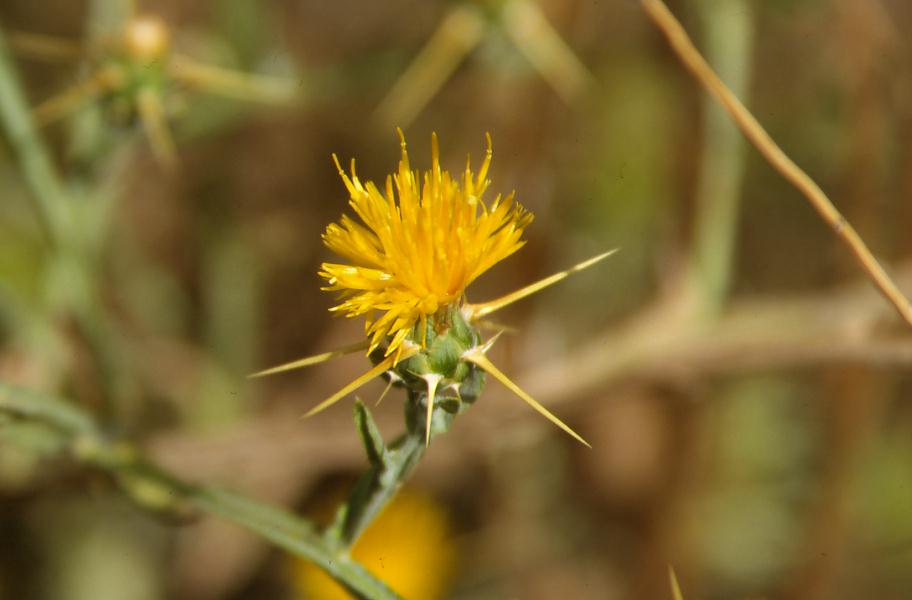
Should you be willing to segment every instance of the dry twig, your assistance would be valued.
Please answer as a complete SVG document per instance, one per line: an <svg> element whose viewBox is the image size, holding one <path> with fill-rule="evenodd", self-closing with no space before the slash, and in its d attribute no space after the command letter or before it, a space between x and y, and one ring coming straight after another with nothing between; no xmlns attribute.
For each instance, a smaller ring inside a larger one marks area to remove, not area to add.
<svg viewBox="0 0 912 600"><path fill-rule="evenodd" d="M718 100L750 141L775 169L804 195L821 217L847 246L883 296L890 301L905 321L912 327L912 305L873 255L859 235L816 183L781 150L752 114L719 78L696 48L680 23L661 0L641 0L641 4L649 17L667 38L672 48L687 68L707 91Z"/></svg>

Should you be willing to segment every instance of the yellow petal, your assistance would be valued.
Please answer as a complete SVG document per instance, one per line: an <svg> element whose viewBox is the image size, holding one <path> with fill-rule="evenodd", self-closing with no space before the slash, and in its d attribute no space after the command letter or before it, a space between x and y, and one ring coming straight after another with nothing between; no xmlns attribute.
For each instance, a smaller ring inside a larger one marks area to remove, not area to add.
<svg viewBox="0 0 912 600"><path fill-rule="evenodd" d="M413 328L441 309L461 302L466 287L480 275L522 247L522 233L533 217L509 196L497 197L487 206L482 196L488 184L486 177L492 154L490 142L478 177L473 176L468 164L464 175L455 178L440 166L440 148L435 134L431 141L431 168L423 172L411 170L404 139L400 131L402 154L397 170L378 185L371 181L361 182L352 167L348 175L335 160L349 195L349 205L361 222L346 216L326 228L323 238L327 247L352 262L324 263L318 273L327 283L323 290L340 292L340 302L332 310L349 316L372 315L367 322L367 335L372 338L371 350L387 339L387 354L394 354Z"/></svg>
<svg viewBox="0 0 912 600"><path fill-rule="evenodd" d="M475 364L493 376L509 389L546 418L574 438L591 449L591 445L558 418L519 387L494 365L479 348L475 348L463 354L462 358Z"/></svg>

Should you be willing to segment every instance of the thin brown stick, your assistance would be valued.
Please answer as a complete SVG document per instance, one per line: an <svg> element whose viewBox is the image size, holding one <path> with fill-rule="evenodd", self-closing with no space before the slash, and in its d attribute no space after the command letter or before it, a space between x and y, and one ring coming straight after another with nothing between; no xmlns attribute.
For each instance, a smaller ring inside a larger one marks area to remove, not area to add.
<svg viewBox="0 0 912 600"><path fill-rule="evenodd" d="M733 301L718 320L707 323L694 321L679 297L673 296L646 307L625 323L616 325L555 358L535 365L517 376L516 381L549 408L593 393L602 394L612 385L622 381L641 380L685 383L714 375L829 365L857 364L885 368L908 368L912 363L912 339L908 336L883 335L883 319L892 316L879 296L866 286L854 285L829 289L806 296L753 297ZM912 285L912 263L898 270L903 285Z"/></svg>
<svg viewBox="0 0 912 600"><path fill-rule="evenodd" d="M21 32L9 32L8 37L8 42L15 52L29 58L51 62L71 62L76 61L89 55L85 49L77 42L52 36L48 36L40 34Z"/></svg>
<svg viewBox="0 0 912 600"><path fill-rule="evenodd" d="M170 76L188 86L211 93L245 101L278 104L288 103L299 97L300 90L294 81L285 78L263 75L257 75L236 71L231 69L203 63L182 55L172 55L168 64L168 72Z"/></svg>
<svg viewBox="0 0 912 600"><path fill-rule="evenodd" d="M77 83L58 94L42 102L33 109L33 117L39 126L46 126L69 115L87 103L92 97L103 93L115 86L122 75L119 69L111 68L100 70L90 75L88 79Z"/></svg>
<svg viewBox="0 0 912 600"><path fill-rule="evenodd" d="M177 157L177 149L168 124L161 98L150 88L144 88L137 93L137 108L141 123L149 140L152 151L156 158L164 165L173 166Z"/></svg>
<svg viewBox="0 0 912 600"><path fill-rule="evenodd" d="M912 327L912 305L886 272L854 229L815 182L783 152L750 112L719 78L695 47L680 23L661 0L641 0L641 4L649 17L666 37L673 50L705 89L718 100L750 141L775 169L802 193L832 230L849 248L876 287L887 300L892 303L903 319Z"/></svg>

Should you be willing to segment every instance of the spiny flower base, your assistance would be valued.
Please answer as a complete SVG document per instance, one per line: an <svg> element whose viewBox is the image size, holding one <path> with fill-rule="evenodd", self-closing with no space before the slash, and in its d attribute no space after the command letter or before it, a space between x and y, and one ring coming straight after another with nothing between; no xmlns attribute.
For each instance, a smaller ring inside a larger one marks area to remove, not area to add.
<svg viewBox="0 0 912 600"><path fill-rule="evenodd" d="M483 345L480 333L468 323L458 308L451 306L426 319L423 331L420 322L413 327L408 338L414 344L422 343L421 349L408 358L400 361L383 375L392 386L407 389L406 424L410 432L422 431L427 443L431 436L448 430L455 416L467 409L481 395L485 382L485 372L475 364L465 359L465 355ZM375 364L379 364L384 360L385 349L379 348L370 355Z"/></svg>

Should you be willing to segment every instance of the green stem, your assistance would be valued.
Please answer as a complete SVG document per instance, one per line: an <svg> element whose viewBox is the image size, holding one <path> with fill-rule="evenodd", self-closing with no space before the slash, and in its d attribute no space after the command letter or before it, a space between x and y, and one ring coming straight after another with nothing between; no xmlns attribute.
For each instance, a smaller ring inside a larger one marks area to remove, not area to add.
<svg viewBox="0 0 912 600"><path fill-rule="evenodd" d="M190 501L199 509L232 521L249 529L290 553L310 560L359 598L371 600L392 600L400 598L389 587L344 553L337 553L330 549L315 531L313 525L278 508L266 505L227 491L202 488L193 488L190 493Z"/></svg>
<svg viewBox="0 0 912 600"><path fill-rule="evenodd" d="M19 160L25 179L31 191L39 219L50 240L55 243L59 242L63 233L64 219L62 212L67 205L65 190L55 170L52 160L35 127L27 100L24 96L2 29L0 29L0 123L6 132L8 140Z"/></svg>
<svg viewBox="0 0 912 600"><path fill-rule="evenodd" d="M99 436L98 430L93 420L81 410L64 401L43 393L11 385L0 381L0 413L19 419L39 422L51 427L58 433L70 438L81 436Z"/></svg>
<svg viewBox="0 0 912 600"><path fill-rule="evenodd" d="M704 98L703 151L696 196L695 237L690 276L690 282L699 295L701 310L711 318L718 313L729 292L734 259L734 245L738 223L740 195L744 170L744 142L737 128L711 97ZM737 96L745 97L749 79L753 28L752 8L748 0L701 0L696 4L702 18L706 56Z"/></svg>
<svg viewBox="0 0 912 600"><path fill-rule="evenodd" d="M389 447L385 446L367 408L358 400L355 405L355 421L372 466L359 479L345 504L337 512L336 520L327 532L326 539L332 547L349 548L392 499L411 474L426 450L425 439L421 427L409 426L407 432ZM410 412L417 404L414 398L409 398L406 410Z"/></svg>
<svg viewBox="0 0 912 600"><path fill-rule="evenodd" d="M344 552L339 552L318 535L313 524L279 508L258 502L228 491L190 484L180 480L145 460L134 447L105 439L91 417L69 403L46 394L17 387L0 381L0 413L18 419L44 424L69 447L73 456L80 462L110 473L135 502L146 508L158 511L185 512L188 507L221 517L243 526L290 553L312 561L357 597L370 600L397 600L399 596Z"/></svg>
<svg viewBox="0 0 912 600"><path fill-rule="evenodd" d="M387 462L385 467L372 467L363 475L356 488L345 523L342 538L347 546L352 544L392 499L409 476L425 452L425 444L423 436L412 434L405 434L389 451Z"/></svg>
<svg viewBox="0 0 912 600"><path fill-rule="evenodd" d="M71 189L67 188L56 169L47 146L36 127L3 33L0 28L0 123L17 157L26 184L31 193L38 219L53 247L52 258L59 268L63 264L68 274L65 283L66 295L64 308L73 312L91 346L103 375L103 383L110 396L127 397L127 378L122 376L123 351L112 341L114 329L99 305L95 272L98 253L99 237L105 233L107 227L93 227L86 233L84 217L92 208L97 209L99 218L108 219L112 192L99 189L93 200L100 200L94 208L86 202L77 202Z"/></svg>

